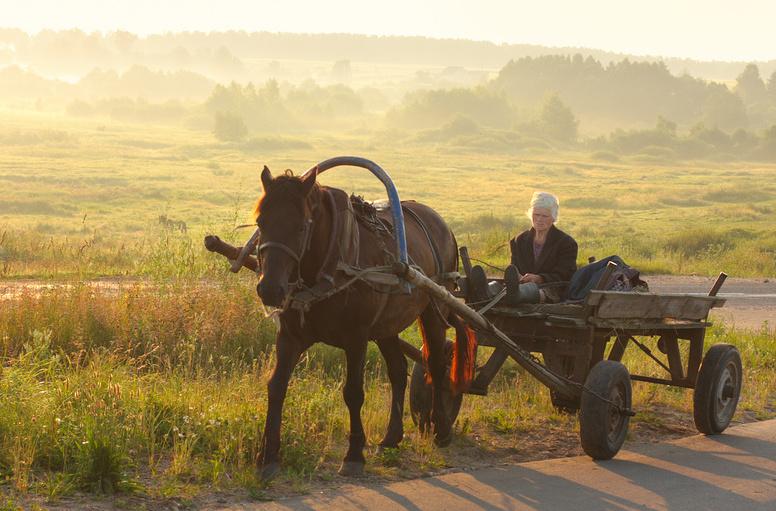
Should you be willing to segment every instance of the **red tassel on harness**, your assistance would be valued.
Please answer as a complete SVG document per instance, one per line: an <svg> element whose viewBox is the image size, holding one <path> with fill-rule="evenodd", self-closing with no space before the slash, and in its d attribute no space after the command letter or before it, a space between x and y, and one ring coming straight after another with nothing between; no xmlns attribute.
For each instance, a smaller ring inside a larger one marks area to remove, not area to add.
<svg viewBox="0 0 776 511"><path fill-rule="evenodd" d="M429 351L428 342L425 331L423 327L422 321L418 317L418 325L421 336L422 342L422 358L424 371L424 375L426 384L432 384L432 379L431 374L429 369L429 365L428 361L429 357Z"/></svg>
<svg viewBox="0 0 776 511"><path fill-rule="evenodd" d="M470 386L474 378L477 343L476 333L465 323L456 316L451 315L452 323L456 331L456 341L454 347L454 354L450 373L452 393L456 395L467 390Z"/></svg>

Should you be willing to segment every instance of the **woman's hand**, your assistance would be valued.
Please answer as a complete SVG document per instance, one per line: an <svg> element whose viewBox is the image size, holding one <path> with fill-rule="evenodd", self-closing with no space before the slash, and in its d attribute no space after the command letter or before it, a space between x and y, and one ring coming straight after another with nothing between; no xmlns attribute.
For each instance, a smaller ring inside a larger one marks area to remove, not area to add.
<svg viewBox="0 0 776 511"><path fill-rule="evenodd" d="M524 283L531 282L538 284L540 284L544 283L544 279L542 276L534 274L528 273L527 273L521 277L520 283Z"/></svg>

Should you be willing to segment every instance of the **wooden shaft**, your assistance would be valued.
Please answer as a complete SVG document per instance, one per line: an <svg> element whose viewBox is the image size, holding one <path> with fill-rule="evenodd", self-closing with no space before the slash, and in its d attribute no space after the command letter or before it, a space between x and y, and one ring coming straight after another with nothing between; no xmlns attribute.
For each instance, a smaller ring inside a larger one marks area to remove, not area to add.
<svg viewBox="0 0 776 511"><path fill-rule="evenodd" d="M237 273L243 266L246 259L250 257L250 253L254 251L259 241L260 232L258 228L257 228L251 237L241 249L236 260L231 261L231 265L230 269L233 273Z"/></svg>
<svg viewBox="0 0 776 511"><path fill-rule="evenodd" d="M508 356L507 352L502 347L496 347L486 363L481 368L477 376L472 383L471 388L478 389L484 391L492 381L500 368L502 367Z"/></svg>
<svg viewBox="0 0 776 511"><path fill-rule="evenodd" d="M468 253L468 250L466 246L461 246L459 252L461 259L465 275L467 277L471 276L472 267L470 257Z"/></svg>
<svg viewBox="0 0 776 511"><path fill-rule="evenodd" d="M408 342L398 337L399 345L400 349L404 354L415 362L421 364L422 362L422 354L421 350L416 347Z"/></svg>
<svg viewBox="0 0 776 511"><path fill-rule="evenodd" d="M708 296L716 296L721 287L724 283L727 277L727 274L723 272L720 272L719 276L718 276L709 292Z"/></svg>
<svg viewBox="0 0 776 511"><path fill-rule="evenodd" d="M225 242L216 236L209 235L205 237L204 242L205 248L209 251L217 253L225 257L231 261L235 261L239 257L242 247L235 247ZM258 262L255 257L249 255L243 260L242 265L252 271L258 273Z"/></svg>
<svg viewBox="0 0 776 511"><path fill-rule="evenodd" d="M461 318L481 331L498 339L502 348L519 364L546 386L571 398L579 397L582 391L548 370L538 362L526 351L484 317L456 298L450 291L408 265L399 262L394 264L394 272L411 284L425 291L432 297L441 301L455 311Z"/></svg>

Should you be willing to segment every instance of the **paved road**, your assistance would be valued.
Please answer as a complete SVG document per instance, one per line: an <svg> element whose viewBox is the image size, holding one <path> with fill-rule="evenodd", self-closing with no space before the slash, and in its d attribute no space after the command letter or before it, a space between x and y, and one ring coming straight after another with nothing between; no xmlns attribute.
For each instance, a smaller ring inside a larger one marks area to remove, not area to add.
<svg viewBox="0 0 776 511"><path fill-rule="evenodd" d="M292 510L360 510L364 509L395 510L544 510L548 511L581 510L647 510L776 511L776 420L734 426L723 435L711 437L695 436L668 443L645 446L640 452L623 451L613 461L595 462L586 457L568 458L497 467L371 487L348 484L337 490L269 503L239 505L228 509L285 511Z"/></svg>

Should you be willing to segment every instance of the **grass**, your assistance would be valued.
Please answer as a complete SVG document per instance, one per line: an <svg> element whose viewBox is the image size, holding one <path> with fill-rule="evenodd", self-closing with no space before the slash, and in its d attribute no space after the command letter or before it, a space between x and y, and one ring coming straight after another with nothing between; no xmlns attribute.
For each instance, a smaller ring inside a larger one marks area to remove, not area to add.
<svg viewBox="0 0 776 511"><path fill-rule="evenodd" d="M581 153L522 148L485 149L448 142L413 141L411 135L366 128L344 133L313 132L258 136L248 145L217 142L209 132L150 125L141 126L101 120L80 120L43 113L34 114L0 110L4 125L0 132L0 277L65 279L123 275L169 277L218 275L222 267L200 247L203 234L213 232L233 241L246 236L232 227L250 221L251 207L260 192L258 173L265 163L277 173L289 167L300 173L322 159L341 154L361 154L381 164L393 177L403 197L425 202L440 211L475 257L486 255L526 225L523 213L533 190L553 190L561 198L561 227L580 241L580 262L616 253L646 272L716 274L721 269L734 276L776 276L773 227L776 222L776 169L775 165L694 161L652 163L625 158L613 162ZM343 168L323 174L321 181L370 198L384 198L382 186L364 170ZM680 234L693 237L698 227L723 243L689 253L676 251L683 244ZM185 224L186 234L170 228L160 217ZM494 254L497 263L505 260L506 250Z"/></svg>
<svg viewBox="0 0 776 511"><path fill-rule="evenodd" d="M284 472L269 488L256 479L254 463L266 405L266 383L273 366L274 327L258 313L252 277L226 275L224 263L202 249L202 235L210 232L236 243L247 235L233 227L246 222L259 191L258 171L265 163L277 173L288 167L300 172L320 160L339 154L364 155L386 167L404 197L424 201L442 212L472 256L503 267L509 259L507 240L528 225L523 211L534 189L550 190L561 196L561 227L579 240L581 261L616 253L645 273L776 276L776 167L764 164L699 162L665 163L657 159L548 151L540 147L474 144L364 128L345 133L299 133L257 137L243 144L219 143L207 132L3 111L0 142L0 279L66 280L69 286L31 289L0 303L0 485L7 498L0 508L32 507L84 492L187 502L211 491L232 492L260 500L337 482L335 471L345 451L348 420L342 397L343 357L338 350L317 346L308 352L294 374L286 403L283 433ZM387 425L390 390L377 348L369 346L363 415L369 446L368 475L379 480L418 476L452 466L469 466L495 459L536 459L535 442L554 455L578 454L576 418L555 412L545 389L511 362L501 370L487 398L465 398L452 449L440 450L417 432L405 414L406 439L398 450L374 452ZM734 342L742 352L747 378L740 410L744 417L762 419L774 416L776 340L771 332L730 331L719 325L709 332L708 342ZM646 412L634 422L635 439L643 439L642 431L672 423L662 411L681 414L685 433L693 394L664 387L635 385L635 407ZM361 170L341 169L324 174L321 181L373 199L385 196L380 184ZM631 370L653 375L645 359L630 352L626 361ZM126 276L104 287L84 286L83 279ZM417 333L411 328L402 335L417 344Z"/></svg>
<svg viewBox="0 0 776 511"><path fill-rule="evenodd" d="M227 281L219 284L192 284L157 288L137 286L104 293L77 287L24 295L0 308L3 367L0 376L0 472L5 490L21 499L36 498L57 501L84 492L98 494L126 494L153 499L194 499L213 490L263 498L298 492L336 480L335 470L345 451L348 428L347 411L341 396L345 368L341 351L318 345L308 352L296 370L286 400L282 441L284 468L280 478L268 488L259 481L253 469L266 408L266 383L274 364L272 325L257 315L251 286ZM477 464L477 459L538 456L520 447L526 438L551 436L556 454L578 454L576 418L554 411L547 390L510 361L498 375L487 398L466 397L457 425L453 449L438 450L427 437L420 436L405 414L406 439L399 449L378 454L373 450L387 426L390 389L377 347L369 346L366 377L366 401L362 415L369 444L368 473L379 480L418 476L451 466ZM776 416L776 338L769 331L741 332L718 326L709 330L708 343L731 342L739 347L747 371L739 412L760 419ZM634 388L635 409L647 412L635 418L634 429L659 427L666 419L657 412L665 408L683 415L685 423L690 421L692 392L637 383ZM630 371L658 375L646 357L632 351L625 356ZM417 332L410 328L403 336L417 344Z"/></svg>

